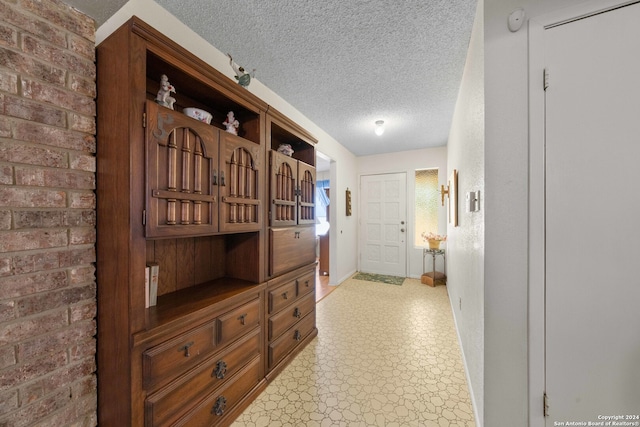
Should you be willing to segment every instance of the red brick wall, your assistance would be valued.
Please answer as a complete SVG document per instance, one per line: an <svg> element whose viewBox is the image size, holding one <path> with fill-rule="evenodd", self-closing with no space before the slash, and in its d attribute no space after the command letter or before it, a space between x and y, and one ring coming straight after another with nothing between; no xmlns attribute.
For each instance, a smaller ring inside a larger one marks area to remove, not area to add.
<svg viewBox="0 0 640 427"><path fill-rule="evenodd" d="M0 0L0 426L96 426L95 321L96 308L95 257L95 149L95 22L57 0Z"/></svg>

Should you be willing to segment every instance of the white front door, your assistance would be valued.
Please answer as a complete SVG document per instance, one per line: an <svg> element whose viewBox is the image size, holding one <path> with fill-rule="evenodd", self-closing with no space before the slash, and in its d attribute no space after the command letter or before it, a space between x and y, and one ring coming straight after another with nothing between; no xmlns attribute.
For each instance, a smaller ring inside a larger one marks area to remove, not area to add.
<svg viewBox="0 0 640 427"><path fill-rule="evenodd" d="M545 189L546 193L545 224L545 322L545 385L549 406L546 426L566 425L570 422L596 423L611 420L603 417L622 416L617 422L640 423L640 262L640 24L640 3L544 30L545 66L549 73L548 88L545 93L546 119Z"/></svg>
<svg viewBox="0 0 640 427"><path fill-rule="evenodd" d="M406 245L407 235L406 212L406 173L401 173L391 174L369 175L361 176L360 233L360 271L363 272L406 277Z"/></svg>

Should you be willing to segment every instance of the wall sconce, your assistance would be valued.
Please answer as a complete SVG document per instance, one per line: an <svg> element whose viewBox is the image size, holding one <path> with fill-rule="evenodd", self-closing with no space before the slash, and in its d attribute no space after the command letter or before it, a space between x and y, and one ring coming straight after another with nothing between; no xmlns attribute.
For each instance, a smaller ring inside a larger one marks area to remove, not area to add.
<svg viewBox="0 0 640 427"><path fill-rule="evenodd" d="M375 122L376 128L375 126L375 131L376 135L380 136L384 133L385 129L384 126L384 121L382 120L378 120Z"/></svg>
<svg viewBox="0 0 640 427"><path fill-rule="evenodd" d="M441 185L441 202L442 206L444 206L445 200L445 195L449 196L449 187L447 184L446 190L444 185Z"/></svg>

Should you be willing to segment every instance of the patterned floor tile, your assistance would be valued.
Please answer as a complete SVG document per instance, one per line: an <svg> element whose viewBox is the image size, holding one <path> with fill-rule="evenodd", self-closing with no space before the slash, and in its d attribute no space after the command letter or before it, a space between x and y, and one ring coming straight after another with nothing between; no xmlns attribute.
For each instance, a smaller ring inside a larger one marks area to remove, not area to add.
<svg viewBox="0 0 640 427"><path fill-rule="evenodd" d="M473 413L446 288L425 286L416 279L405 279L403 286L349 279L317 304L318 336L296 357L234 423L232 427L323 426L367 427L372 426L475 427Z"/></svg>

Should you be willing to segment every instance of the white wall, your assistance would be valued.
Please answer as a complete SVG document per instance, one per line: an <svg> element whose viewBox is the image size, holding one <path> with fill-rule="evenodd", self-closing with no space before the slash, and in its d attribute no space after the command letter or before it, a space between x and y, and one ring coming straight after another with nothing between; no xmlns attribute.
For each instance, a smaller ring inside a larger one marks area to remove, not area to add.
<svg viewBox="0 0 640 427"><path fill-rule="evenodd" d="M528 314L528 208L529 193L528 168L528 41L526 24L520 31L513 33L508 30L507 21L509 14L516 8L523 7L528 19L554 11L566 6L582 2L577 0L490 0L484 4L485 52L485 231L484 317L485 321L484 364L484 427L529 426L528 391L528 353L529 349ZM534 400L542 406L542 396L537 396Z"/></svg>
<svg viewBox="0 0 640 427"><path fill-rule="evenodd" d="M439 185L447 183L447 147L442 147L358 157L358 176L375 174L396 173L406 172L407 178L407 230L408 268L407 273L409 277L419 278L423 272L423 266L422 249L414 247L413 237L414 233L415 187L415 170L420 169L435 168L439 169L438 177ZM439 234L446 234L446 207L442 207L439 211ZM359 190L354 196L353 202L354 208L360 204ZM442 265L437 263L437 268L442 271ZM437 258L440 263L441 258Z"/></svg>
<svg viewBox="0 0 640 427"><path fill-rule="evenodd" d="M483 419L484 363L484 176L485 172L484 157L484 32L483 23L484 1L479 0L464 71L451 127L448 143L448 170L458 170L458 226L448 225L447 231L448 237L447 249L448 267L447 287L458 332L467 373L468 383L477 421ZM476 212L467 212L465 195L471 191L480 191L480 210ZM475 424L481 427L481 421Z"/></svg>
<svg viewBox="0 0 640 427"><path fill-rule="evenodd" d="M228 57L207 42L172 15L152 0L130 0L96 31L96 45L101 42L134 15L146 22L233 80L234 73L228 63ZM318 139L317 149L330 158L335 159L335 168L332 168L332 191L343 195L347 187L355 191L357 186L356 157L343 146L257 79L253 79L248 90L299 124ZM357 242L357 229L354 218L357 218L357 210L354 205L353 216L347 217L344 197L338 197L337 202L332 208L331 215L332 223L330 239L330 251L338 262L331 264L330 284L337 284L349 277L356 270Z"/></svg>

